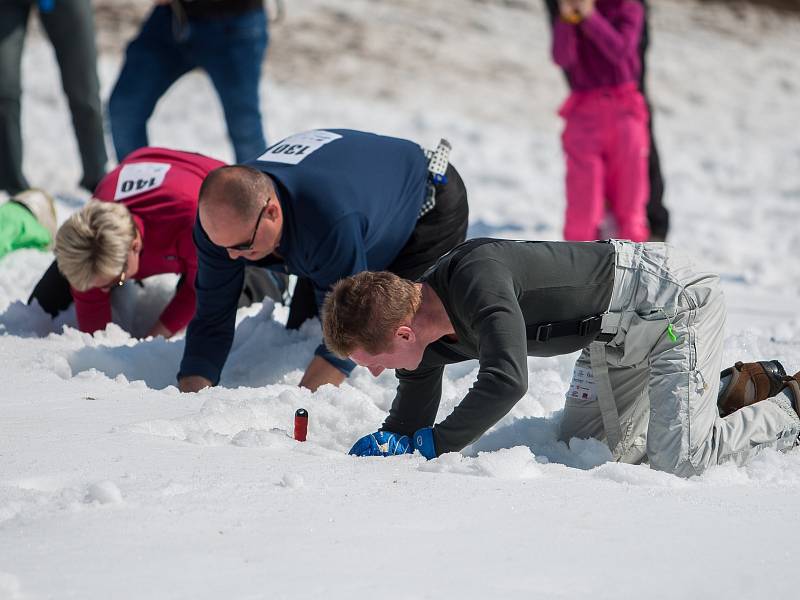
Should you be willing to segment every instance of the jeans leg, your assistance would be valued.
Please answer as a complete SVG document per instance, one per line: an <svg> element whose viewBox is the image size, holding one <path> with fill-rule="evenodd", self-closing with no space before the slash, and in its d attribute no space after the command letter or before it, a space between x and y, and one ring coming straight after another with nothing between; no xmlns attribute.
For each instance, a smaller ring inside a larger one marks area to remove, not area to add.
<svg viewBox="0 0 800 600"><path fill-rule="evenodd" d="M127 47L125 62L110 97L108 108L111 131L117 158L119 162L132 151L148 145L146 125L159 99L176 80L194 67L186 58L173 37L171 8L164 6L155 7L139 34Z"/></svg>
<svg viewBox="0 0 800 600"><path fill-rule="evenodd" d="M30 187L22 172L22 142L20 116L21 78L21 62L24 39L30 10L30 2L0 2L0 188L11 195Z"/></svg>
<svg viewBox="0 0 800 600"><path fill-rule="evenodd" d="M209 75L222 103L229 135L234 148L237 162L242 162L259 156L266 147L259 101L259 85L263 63L268 43L266 13L261 9L210 23L192 22L192 38L190 42L192 56Z"/></svg>
<svg viewBox="0 0 800 600"><path fill-rule="evenodd" d="M62 86L67 97L82 161L83 171L82 186L92 192L105 174L107 159L104 134L102 109L99 93L99 81L97 73L97 56L93 14L90 0L57 0L51 13L40 13L40 18L53 45L61 72Z"/></svg>

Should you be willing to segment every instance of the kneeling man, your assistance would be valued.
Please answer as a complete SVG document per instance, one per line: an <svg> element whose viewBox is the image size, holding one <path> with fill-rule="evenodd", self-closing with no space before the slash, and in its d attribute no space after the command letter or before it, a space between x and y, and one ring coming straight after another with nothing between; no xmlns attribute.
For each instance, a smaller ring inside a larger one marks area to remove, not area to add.
<svg viewBox="0 0 800 600"><path fill-rule="evenodd" d="M616 460L635 463L647 456L652 467L686 477L703 472L708 466L730 460L741 463L765 447L786 450L796 445L800 431L798 374L788 378L778 361L738 364L720 374L725 308L716 275L695 272L684 254L664 243L600 242L523 242L474 238L446 254L415 283L385 272L363 273L341 280L327 297L323 311L323 329L327 347L378 374L386 368L394 368L399 381L396 397L381 430L360 439L350 452L359 455L390 455L417 450L429 459L466 447L507 414L528 389L527 356L551 356L583 350L575 369L561 425L561 438L593 437L607 441ZM440 399L444 365L476 358L480 364L477 379L465 397L443 421L434 425Z"/></svg>

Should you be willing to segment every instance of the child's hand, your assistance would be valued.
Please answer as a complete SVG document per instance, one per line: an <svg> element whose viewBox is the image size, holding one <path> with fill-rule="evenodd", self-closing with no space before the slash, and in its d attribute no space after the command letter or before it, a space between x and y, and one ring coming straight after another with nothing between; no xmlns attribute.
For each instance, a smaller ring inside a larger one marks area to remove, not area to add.
<svg viewBox="0 0 800 600"><path fill-rule="evenodd" d="M578 23L582 18L577 9L577 0L559 0L559 10L561 18L566 22L574 24Z"/></svg>
<svg viewBox="0 0 800 600"><path fill-rule="evenodd" d="M573 0L573 4L574 8L579 14L582 20L588 17L594 9L595 5L595 0Z"/></svg>

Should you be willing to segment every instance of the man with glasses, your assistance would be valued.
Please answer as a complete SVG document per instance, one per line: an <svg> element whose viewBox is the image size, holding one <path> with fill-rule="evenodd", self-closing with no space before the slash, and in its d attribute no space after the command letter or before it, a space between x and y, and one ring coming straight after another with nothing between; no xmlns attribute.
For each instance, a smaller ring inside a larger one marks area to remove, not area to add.
<svg viewBox="0 0 800 600"><path fill-rule="evenodd" d="M350 130L332 129L309 131L291 136L269 147L261 157L245 164L217 169L208 176L201 187L195 237L198 252L197 311L188 329L178 381L181 391L192 392L218 383L234 337L237 296L248 264L299 276L291 302L287 328L297 328L307 319L316 315L327 291L337 280L365 270L389 270L407 278L417 278L440 256L465 239L468 219L467 194L461 179L446 157L447 143L430 153L411 141ZM353 362L335 356L321 343L299 384L313 390L326 383L340 384L355 366Z"/></svg>

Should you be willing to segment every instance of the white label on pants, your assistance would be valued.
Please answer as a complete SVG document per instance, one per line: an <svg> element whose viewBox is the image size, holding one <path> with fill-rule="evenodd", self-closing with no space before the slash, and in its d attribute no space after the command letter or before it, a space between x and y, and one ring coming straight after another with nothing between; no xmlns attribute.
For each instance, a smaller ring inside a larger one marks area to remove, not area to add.
<svg viewBox="0 0 800 600"><path fill-rule="evenodd" d="M597 397L592 370L589 368L580 367L576 366L574 370L570 387L567 393L567 397L582 402L597 402Z"/></svg>
<svg viewBox="0 0 800 600"><path fill-rule="evenodd" d="M263 161L276 162L288 164L298 164L321 147L342 137L342 135L323 130L312 130L291 136L269 147L264 154L257 159Z"/></svg>
<svg viewBox="0 0 800 600"><path fill-rule="evenodd" d="M171 165L166 163L160 163L142 162L140 163L133 163L124 165L120 171L114 196L114 200L119 201L160 187L163 183L166 175Z"/></svg>

